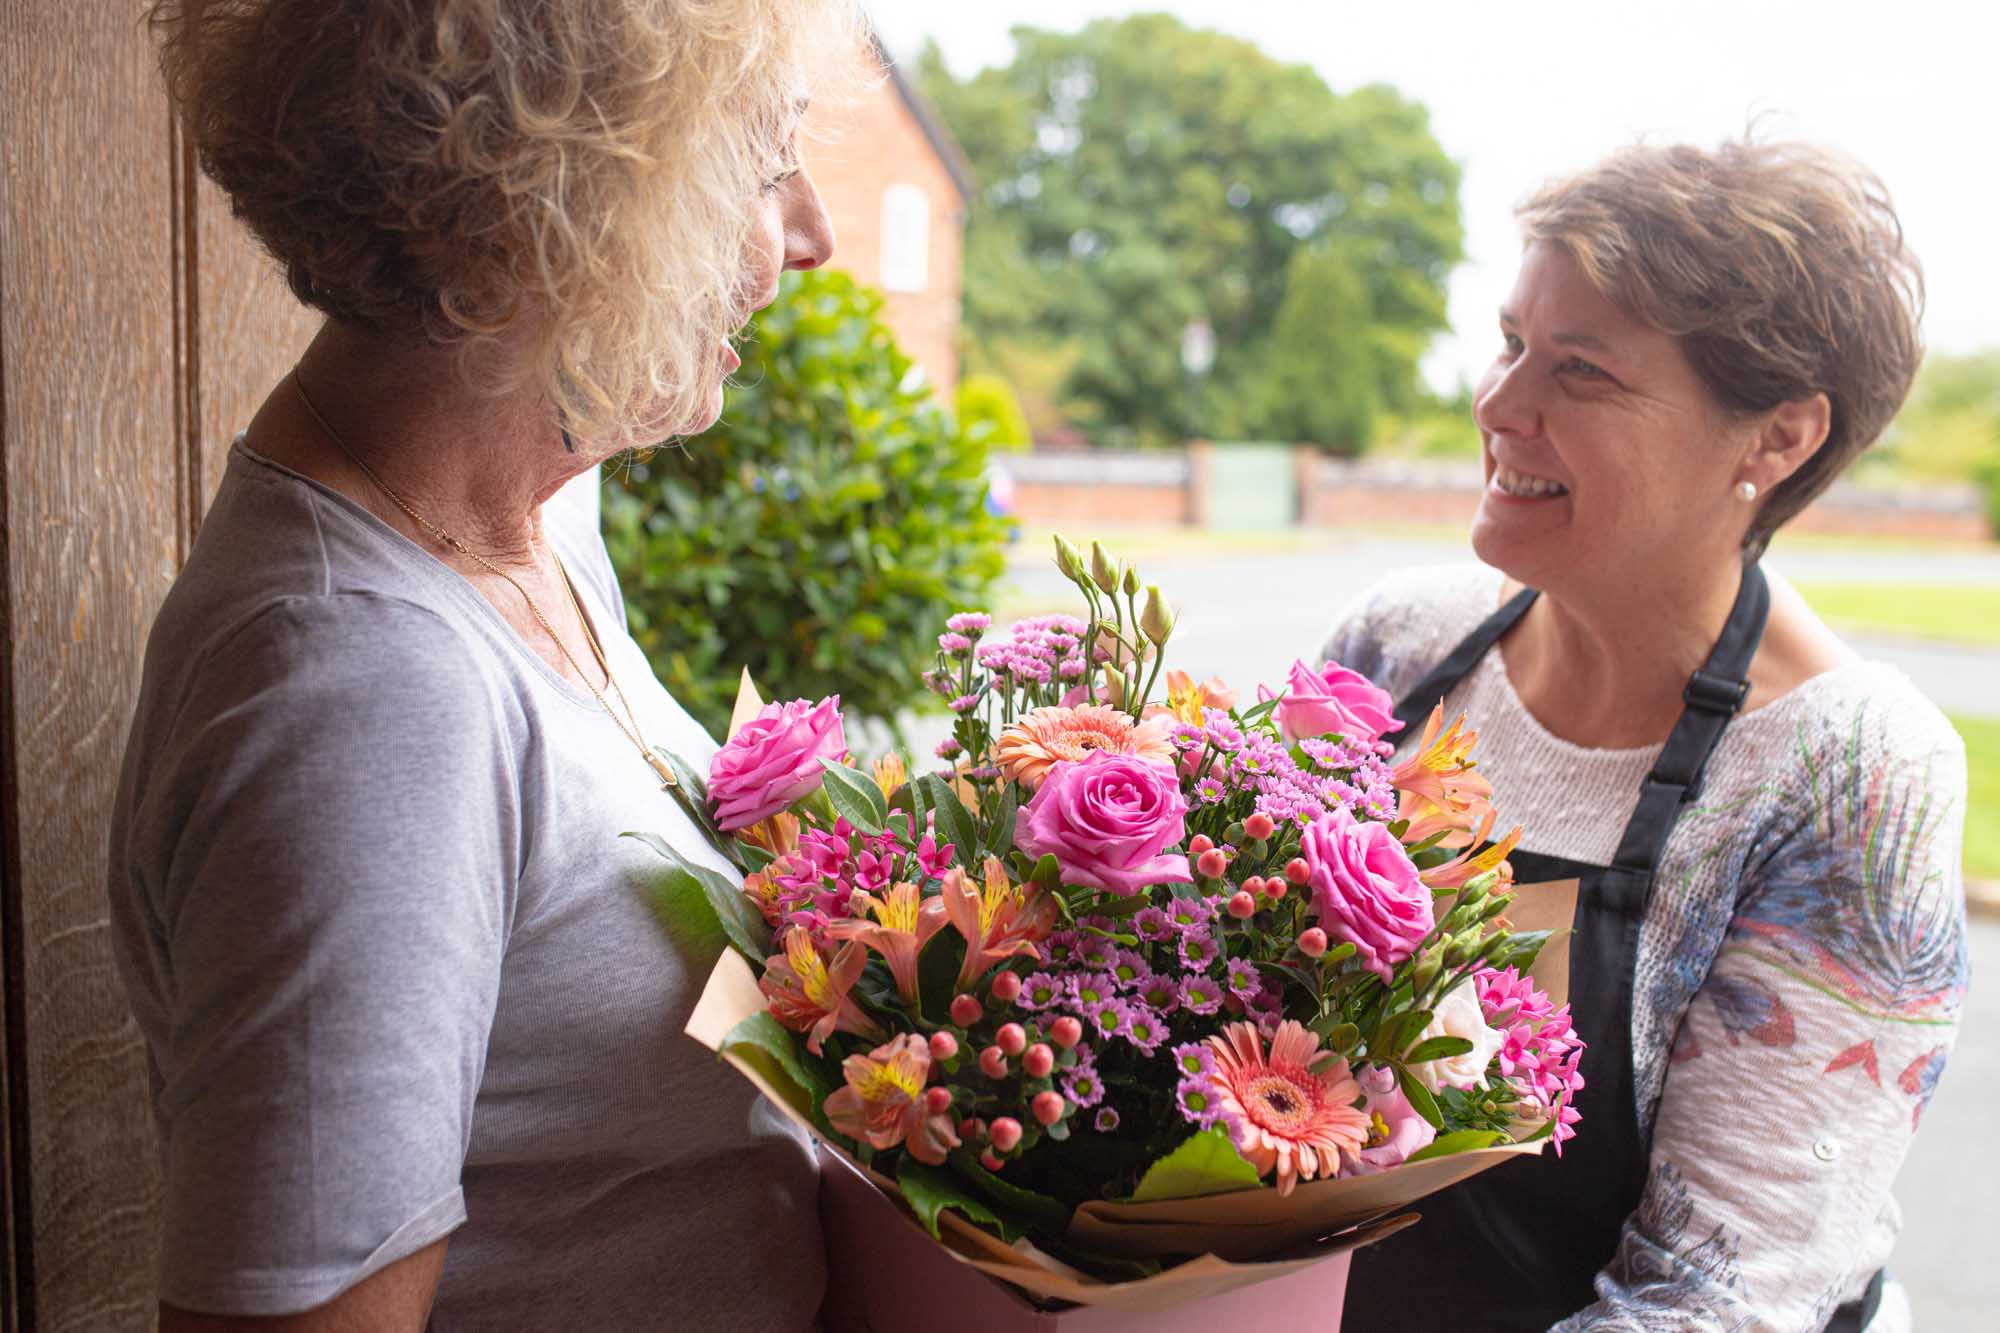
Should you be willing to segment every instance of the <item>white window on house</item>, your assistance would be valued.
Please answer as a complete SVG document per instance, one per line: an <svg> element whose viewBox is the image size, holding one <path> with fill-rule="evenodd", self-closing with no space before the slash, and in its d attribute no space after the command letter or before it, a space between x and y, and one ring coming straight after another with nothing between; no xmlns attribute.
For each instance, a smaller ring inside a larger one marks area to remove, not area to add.
<svg viewBox="0 0 2000 1333"><path fill-rule="evenodd" d="M926 192L917 185L897 183L887 186L883 194L881 225L881 285L886 291L912 293L924 291L928 284L929 201Z"/></svg>

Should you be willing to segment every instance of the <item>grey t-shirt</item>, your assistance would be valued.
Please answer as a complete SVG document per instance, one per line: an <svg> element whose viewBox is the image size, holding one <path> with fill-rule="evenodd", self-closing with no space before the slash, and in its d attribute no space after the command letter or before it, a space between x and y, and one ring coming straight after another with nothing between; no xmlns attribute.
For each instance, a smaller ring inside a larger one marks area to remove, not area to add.
<svg viewBox="0 0 2000 1333"><path fill-rule="evenodd" d="M549 670L465 580L355 504L239 447L151 637L112 830L110 897L116 952L151 1059L165 1172L162 1300L208 1313L277 1314L314 1307L394 1260L451 1235L433 1320L436 1330L790 1330L810 1327L824 1286L813 1167L806 1147L736 1074L681 1032L718 947L713 935L664 929L647 901L662 862L624 831L656 831L689 858L724 865L596 700ZM657 683L624 627L616 582L587 510L559 495L543 516L649 739L705 764L714 744Z"/></svg>

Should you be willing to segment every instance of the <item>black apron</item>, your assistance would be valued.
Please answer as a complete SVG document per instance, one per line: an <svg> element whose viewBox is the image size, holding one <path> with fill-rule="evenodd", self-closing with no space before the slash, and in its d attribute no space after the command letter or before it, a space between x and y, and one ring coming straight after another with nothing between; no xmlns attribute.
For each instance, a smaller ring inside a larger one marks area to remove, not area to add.
<svg viewBox="0 0 2000 1333"><path fill-rule="evenodd" d="M1684 691L1685 707L1644 784L1636 808L1608 867L1522 851L1509 857L1518 883L1579 880L1570 950L1570 998L1574 1027L1587 1045L1580 1066L1585 1082L1575 1101L1582 1121L1559 1159L1552 1149L1488 1171L1417 1204L1422 1223L1354 1254L1342 1326L1353 1333L1406 1329L1542 1330L1594 1302L1593 1277L1611 1261L1624 1223L1640 1203L1648 1179L1650 1143L1637 1114L1631 1046L1633 990L1639 935L1659 858L1683 805L1697 794L1708 758L1748 692L1747 670L1763 634L1770 601L1765 577L1755 564L1748 566L1729 618L1705 666L1693 673ZM1408 727L1416 727L1525 614L1538 592L1526 588L1483 622L1399 702L1395 713ZM1880 1299L1879 1272L1862 1299L1837 1311L1827 1330L1859 1333Z"/></svg>

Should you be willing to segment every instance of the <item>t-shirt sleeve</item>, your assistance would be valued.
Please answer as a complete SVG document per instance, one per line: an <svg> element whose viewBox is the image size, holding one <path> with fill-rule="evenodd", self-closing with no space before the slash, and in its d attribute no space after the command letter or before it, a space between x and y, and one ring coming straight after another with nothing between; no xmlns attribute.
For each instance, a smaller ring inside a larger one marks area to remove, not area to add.
<svg viewBox="0 0 2000 1333"><path fill-rule="evenodd" d="M168 1036L155 1052L164 1157L162 1300L202 1312L269 1315L314 1308L386 1265L448 1235L466 1216L460 1183L508 932L521 840L504 707L453 632L430 611L391 599L353 594L286 601L266 610L207 653L150 774L128 854L148 900Z"/></svg>

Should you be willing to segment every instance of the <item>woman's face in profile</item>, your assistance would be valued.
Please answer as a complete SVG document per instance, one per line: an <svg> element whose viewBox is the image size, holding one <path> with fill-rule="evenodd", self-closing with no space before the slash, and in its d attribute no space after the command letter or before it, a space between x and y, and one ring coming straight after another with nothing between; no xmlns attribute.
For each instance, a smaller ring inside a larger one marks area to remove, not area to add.
<svg viewBox="0 0 2000 1333"><path fill-rule="evenodd" d="M811 269L824 264L832 253L834 238L831 221L812 179L795 155L788 152L787 161L776 166L753 200L752 230L743 252L737 288L737 306L731 317L731 336L777 296L780 274L789 269ZM710 407L703 419L679 433L693 434L705 429L719 418L723 406L724 379L741 365L740 358L727 337L716 350L716 374Z"/></svg>
<svg viewBox="0 0 2000 1333"><path fill-rule="evenodd" d="M1739 453L1728 447L1729 426L1676 339L1629 315L1592 287L1566 248L1539 242L1526 250L1515 286L1501 312L1498 353L1477 387L1473 414L1481 436L1485 486L1471 534L1479 558L1531 586L1556 589L1643 573L1663 560L1689 561L1732 549L1741 535L1725 511Z"/></svg>

